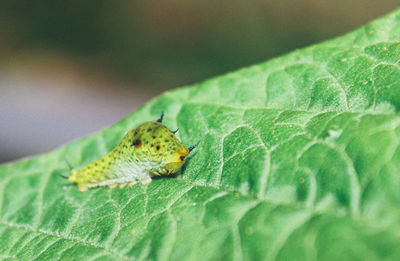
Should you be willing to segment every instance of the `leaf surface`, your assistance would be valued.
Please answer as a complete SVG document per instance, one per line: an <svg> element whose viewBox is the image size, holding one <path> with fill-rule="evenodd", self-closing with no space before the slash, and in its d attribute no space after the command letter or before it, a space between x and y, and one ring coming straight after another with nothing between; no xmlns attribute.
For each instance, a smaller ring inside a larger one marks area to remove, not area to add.
<svg viewBox="0 0 400 261"><path fill-rule="evenodd" d="M306 48L275 59L191 86L170 91L154 99L127 118L105 130L81 139L50 153L0 166L0 259L9 260L242 260L400 260L400 116L400 10L391 14L342 37ZM200 140L200 144L177 177L155 179L151 184L111 190L107 188L95 189L82 193L58 176L67 173L66 158L78 169L108 153L129 130L144 122L156 120L163 110L166 114L164 123L171 129L179 128L179 135L184 144L191 145Z"/></svg>

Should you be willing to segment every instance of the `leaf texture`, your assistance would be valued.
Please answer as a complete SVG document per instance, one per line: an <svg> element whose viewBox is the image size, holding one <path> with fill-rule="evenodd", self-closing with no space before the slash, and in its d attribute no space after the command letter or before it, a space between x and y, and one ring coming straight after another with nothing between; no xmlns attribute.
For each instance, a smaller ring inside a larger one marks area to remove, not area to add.
<svg viewBox="0 0 400 261"><path fill-rule="evenodd" d="M306 48L275 59L191 86L170 91L154 99L127 118L105 130L81 139L50 153L0 166L0 260L311 260L400 260L400 116L400 10L344 36ZM108 153L129 130L144 122L156 120L161 111L165 112L165 124L171 129L179 128L179 136L186 146L201 141L177 177L155 179L151 184L119 189L99 188L82 193L58 176L67 173L66 158L78 169Z"/></svg>

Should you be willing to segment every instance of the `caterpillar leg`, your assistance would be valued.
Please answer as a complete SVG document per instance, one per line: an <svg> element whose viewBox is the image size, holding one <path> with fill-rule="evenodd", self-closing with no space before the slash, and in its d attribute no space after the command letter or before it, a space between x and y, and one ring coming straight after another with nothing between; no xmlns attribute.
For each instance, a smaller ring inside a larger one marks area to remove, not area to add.
<svg viewBox="0 0 400 261"><path fill-rule="evenodd" d="M78 187L79 191L84 192L88 190L88 187L83 185L78 184Z"/></svg>
<svg viewBox="0 0 400 261"><path fill-rule="evenodd" d="M129 183L128 182L128 187L131 187L137 184L137 181Z"/></svg>
<svg viewBox="0 0 400 261"><path fill-rule="evenodd" d="M153 180L149 177L148 179L140 181L141 184L150 184L152 181Z"/></svg>
<svg viewBox="0 0 400 261"><path fill-rule="evenodd" d="M112 189L116 188L118 185L119 184L111 184L107 186L111 189Z"/></svg>

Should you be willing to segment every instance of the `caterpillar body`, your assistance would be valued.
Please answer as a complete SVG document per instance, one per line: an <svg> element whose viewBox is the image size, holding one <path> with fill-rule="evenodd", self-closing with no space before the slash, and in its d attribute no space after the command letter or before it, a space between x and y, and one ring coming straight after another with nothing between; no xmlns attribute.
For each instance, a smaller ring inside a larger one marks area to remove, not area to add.
<svg viewBox="0 0 400 261"><path fill-rule="evenodd" d="M87 165L81 170L77 171L71 167L71 176L65 178L69 181L76 183L80 191L85 191L90 188L101 186L117 187L132 186L138 183L147 184L152 181L152 177L156 176L174 174L180 169L185 162L191 150L195 148L198 143L191 147L187 148L179 141L175 134L179 130L171 131L162 123L164 112L156 122L147 122L128 132L119 144L112 151L102 158Z"/></svg>

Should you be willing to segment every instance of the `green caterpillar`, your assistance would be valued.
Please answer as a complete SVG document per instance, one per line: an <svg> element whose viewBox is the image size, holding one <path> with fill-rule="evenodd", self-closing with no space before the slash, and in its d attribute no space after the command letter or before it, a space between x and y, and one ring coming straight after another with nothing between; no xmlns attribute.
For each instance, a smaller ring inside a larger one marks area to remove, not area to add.
<svg viewBox="0 0 400 261"><path fill-rule="evenodd" d="M191 147L187 148L179 141L175 134L179 130L171 131L162 123L164 112L161 116L156 122L147 122L128 132L119 145L104 157L87 165L81 171L77 171L70 166L72 175L65 178L69 181L76 183L80 191L85 191L90 188L101 186L108 186L111 188L128 186L132 186L138 183L147 184L151 182L153 176L168 175L176 173L182 166L185 162L189 154L198 144L198 143Z"/></svg>

